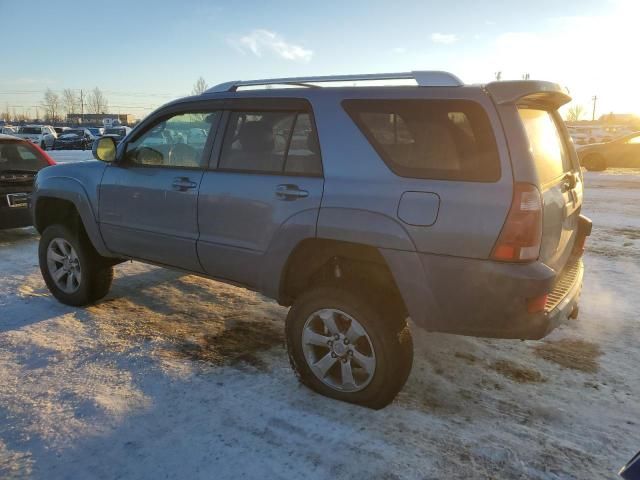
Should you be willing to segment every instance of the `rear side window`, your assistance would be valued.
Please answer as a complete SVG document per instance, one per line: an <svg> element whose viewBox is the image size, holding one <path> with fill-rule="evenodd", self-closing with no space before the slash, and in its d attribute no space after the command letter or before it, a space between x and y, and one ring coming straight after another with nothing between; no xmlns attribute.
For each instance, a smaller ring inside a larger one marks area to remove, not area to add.
<svg viewBox="0 0 640 480"><path fill-rule="evenodd" d="M218 169L259 173L318 176L322 174L319 146L316 133L309 112L280 112L276 111L264 112L231 112L224 140Z"/></svg>
<svg viewBox="0 0 640 480"><path fill-rule="evenodd" d="M519 114L524 126L529 141L530 149L541 183L546 184L555 180L571 170L571 162L552 113L546 110L523 108L519 108Z"/></svg>
<svg viewBox="0 0 640 480"><path fill-rule="evenodd" d="M342 103L345 109L389 167L399 176L430 179L492 182L500 179L500 162L494 135L488 118L483 108L475 102L463 100L347 100Z"/></svg>

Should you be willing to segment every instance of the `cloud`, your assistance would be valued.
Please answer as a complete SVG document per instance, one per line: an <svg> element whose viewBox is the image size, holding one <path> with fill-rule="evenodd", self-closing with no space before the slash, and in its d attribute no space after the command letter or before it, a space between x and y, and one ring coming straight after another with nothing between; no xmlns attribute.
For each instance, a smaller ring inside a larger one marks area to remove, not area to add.
<svg viewBox="0 0 640 480"><path fill-rule="evenodd" d="M458 39L456 35L454 34L445 34L436 32L436 33L431 34L431 39L434 43L445 44L450 44L455 43Z"/></svg>
<svg viewBox="0 0 640 480"><path fill-rule="evenodd" d="M310 61L313 55L313 51L286 41L282 36L275 32L263 29L255 29L248 34L231 41L234 46L243 53L251 53L259 57L266 53L275 55L286 60L305 62Z"/></svg>
<svg viewBox="0 0 640 480"><path fill-rule="evenodd" d="M407 48L403 47L396 47L392 49L392 53L397 54L403 54L407 53Z"/></svg>

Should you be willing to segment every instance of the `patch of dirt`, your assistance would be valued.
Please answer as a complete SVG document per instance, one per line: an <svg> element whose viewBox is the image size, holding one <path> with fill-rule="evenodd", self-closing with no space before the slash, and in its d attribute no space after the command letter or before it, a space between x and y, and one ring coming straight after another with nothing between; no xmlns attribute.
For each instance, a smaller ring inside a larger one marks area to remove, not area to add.
<svg viewBox="0 0 640 480"><path fill-rule="evenodd" d="M241 363L245 363L262 370L266 370L266 364L256 356L257 353L266 351L278 345L283 345L284 339L282 331L271 328L269 324L245 321L236 321L233 326L215 334L204 335L194 342L187 342L178 346L177 352L192 360L209 362L218 365L226 364L233 365Z"/></svg>
<svg viewBox="0 0 640 480"><path fill-rule="evenodd" d="M540 383L546 381L545 377L538 371L515 363L509 360L498 360L489 367L504 376L518 383Z"/></svg>
<svg viewBox="0 0 640 480"><path fill-rule="evenodd" d="M622 235L632 240L639 240L640 238L640 229L626 228L618 228L614 230L617 234L618 234Z"/></svg>
<svg viewBox="0 0 640 480"><path fill-rule="evenodd" d="M466 352L455 352L454 356L461 359L466 360L468 363L473 364L476 362L477 358L473 354Z"/></svg>
<svg viewBox="0 0 640 480"><path fill-rule="evenodd" d="M598 345L592 342L574 339L564 339L553 342L545 342L535 347L534 350L535 355L548 361L553 362L563 367L581 371L588 373L595 373L599 370L598 358L602 353Z"/></svg>

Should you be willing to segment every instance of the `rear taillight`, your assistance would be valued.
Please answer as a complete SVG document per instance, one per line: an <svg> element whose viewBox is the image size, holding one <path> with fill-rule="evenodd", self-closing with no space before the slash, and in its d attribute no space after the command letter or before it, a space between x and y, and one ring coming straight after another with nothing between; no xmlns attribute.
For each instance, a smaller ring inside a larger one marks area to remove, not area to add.
<svg viewBox="0 0 640 480"><path fill-rule="evenodd" d="M537 259L539 255L542 232L542 199L539 191L534 185L523 183L515 183L514 188L513 200L506 220L492 253L491 258L498 261L519 262L531 261Z"/></svg>

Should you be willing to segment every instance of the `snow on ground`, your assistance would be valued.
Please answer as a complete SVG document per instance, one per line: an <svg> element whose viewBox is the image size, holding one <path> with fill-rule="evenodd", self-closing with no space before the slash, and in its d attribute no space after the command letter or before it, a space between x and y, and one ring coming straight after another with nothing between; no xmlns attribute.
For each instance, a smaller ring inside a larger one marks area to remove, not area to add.
<svg viewBox="0 0 640 480"><path fill-rule="evenodd" d="M193 276L136 263L118 265L113 290L103 302L88 308L68 308L50 298L37 267L37 234L30 229L0 232L0 478L306 478L383 478L610 479L640 446L640 411L637 367L640 363L637 305L640 289L640 175L616 173L588 174L585 210L595 224L585 261L587 267L580 319L560 328L542 342L491 340L422 332L414 328L415 362L411 378L395 402L384 410L373 411L323 398L298 385L288 366L282 335L285 310L257 294Z"/></svg>
<svg viewBox="0 0 640 480"><path fill-rule="evenodd" d="M46 153L58 163L65 163L81 161L93 160L94 158L91 150L50 150Z"/></svg>

